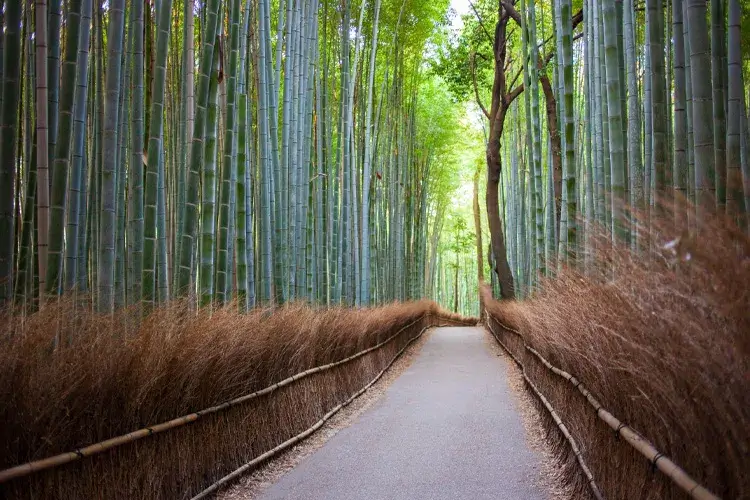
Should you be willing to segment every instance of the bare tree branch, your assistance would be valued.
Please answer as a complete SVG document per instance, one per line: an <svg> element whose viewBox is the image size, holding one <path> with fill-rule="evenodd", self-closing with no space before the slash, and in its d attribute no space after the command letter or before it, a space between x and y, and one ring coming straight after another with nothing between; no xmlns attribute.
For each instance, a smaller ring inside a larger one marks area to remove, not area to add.
<svg viewBox="0 0 750 500"><path fill-rule="evenodd" d="M524 90L524 84L522 83L508 94L506 97L506 106L510 106L510 105Z"/></svg>
<svg viewBox="0 0 750 500"><path fill-rule="evenodd" d="M469 3L476 16L479 23L487 38L491 45L493 42L493 38L488 31L485 26L482 18L475 7L475 6L471 0L469 0Z"/></svg>
<svg viewBox="0 0 750 500"><path fill-rule="evenodd" d="M473 85L475 94L475 98L478 105L486 117L490 120L490 115L481 100L478 90L476 75L475 61L476 53L473 51L470 62L472 77Z"/></svg>
<svg viewBox="0 0 750 500"><path fill-rule="evenodd" d="M520 69L511 81L511 88L513 87L518 79L522 73L522 69Z"/></svg>

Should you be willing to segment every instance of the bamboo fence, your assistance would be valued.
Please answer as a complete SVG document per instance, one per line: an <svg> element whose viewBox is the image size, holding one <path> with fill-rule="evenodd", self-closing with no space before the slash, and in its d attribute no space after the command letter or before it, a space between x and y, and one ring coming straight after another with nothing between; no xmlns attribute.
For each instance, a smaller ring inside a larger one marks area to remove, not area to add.
<svg viewBox="0 0 750 500"><path fill-rule="evenodd" d="M520 337L526 350L535 356L544 366L557 375L565 379L582 394L596 412L599 419L604 422L651 463L653 467L659 470L670 479L678 487L691 497L700 500L719 500L719 498L697 482L667 456L660 452L647 440L636 431L622 422L605 409L601 404L585 387L580 380L569 373L553 365L532 347L526 344L525 339L521 332L503 324L486 310L487 324L494 338L511 356L514 361L522 370L524 378L552 416L557 425L568 441L584 473L589 481L594 496L598 499L603 498L589 469L586 465L577 444L552 407L543 395L527 376L524 366L510 351L501 340L493 328L490 319L503 329Z"/></svg>
<svg viewBox="0 0 750 500"><path fill-rule="evenodd" d="M274 448L255 458L213 484L191 499L192 500L202 499L215 492L253 467L292 446L309 436L322 426L341 409L347 406L366 391L379 380L382 376L411 344L421 337L424 332L433 326L426 326L413 338L399 350L385 367L365 386L342 403L333 408L311 427Z"/></svg>
<svg viewBox="0 0 750 500"><path fill-rule="evenodd" d="M102 453L106 451L144 438L189 424L207 415L214 414L257 398L275 391L285 386L314 374L321 372L352 361L382 347L392 341L404 331L425 318L429 318L436 315L431 313L426 313L401 328L388 338L380 343L341 360L309 369L289 377L263 389L256 391L208 408L112 438L68 452L38 460L25 463L0 471L0 483L73 462ZM449 318L440 318L446 321L453 321Z"/></svg>

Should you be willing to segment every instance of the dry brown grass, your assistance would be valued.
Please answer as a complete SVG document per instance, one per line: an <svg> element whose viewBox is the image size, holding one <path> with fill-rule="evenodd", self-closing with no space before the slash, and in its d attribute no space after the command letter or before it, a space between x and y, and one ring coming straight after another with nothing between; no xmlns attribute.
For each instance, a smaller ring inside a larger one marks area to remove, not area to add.
<svg viewBox="0 0 750 500"><path fill-rule="evenodd" d="M310 368L337 361L382 342L410 322L418 321L382 348L333 369L316 374L247 403L204 418L192 424L57 468L0 485L0 498L179 498L195 493L232 470L309 427L331 408L364 386L423 327L443 320L462 321L428 301L357 310L338 308L318 310L300 304L273 310L259 310L240 316L231 306L212 313L193 312L180 302L158 310L136 327L134 310L117 313L113 319L89 313L65 300L27 318L5 316L0 334L0 469L67 451L184 415L255 391ZM58 330L63 341L53 354L51 345Z"/></svg>
<svg viewBox="0 0 750 500"><path fill-rule="evenodd" d="M571 384L550 372L522 346L526 341L552 363L576 376L611 413L643 435L695 479L721 498L750 499L750 239L727 220L712 218L691 231L675 232L671 219L656 225L650 252L635 253L613 248L600 238L595 262L597 271L586 275L567 270L557 278L545 281L534 298L521 302L495 302L484 293L488 312L501 323L521 331L522 337L498 328L504 343L522 362L529 377L548 398L583 450L584 457L603 493L610 499L686 498L666 477L652 470L647 460L615 436ZM588 496L588 488L568 446L549 418L546 426L560 466L561 479L568 484L571 498Z"/></svg>

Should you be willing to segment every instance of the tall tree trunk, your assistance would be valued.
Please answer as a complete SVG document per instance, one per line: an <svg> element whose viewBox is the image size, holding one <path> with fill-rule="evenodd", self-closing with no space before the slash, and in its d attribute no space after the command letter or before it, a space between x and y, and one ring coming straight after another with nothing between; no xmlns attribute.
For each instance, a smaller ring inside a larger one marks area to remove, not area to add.
<svg viewBox="0 0 750 500"><path fill-rule="evenodd" d="M505 299L511 299L515 298L514 280L508 263L499 204L498 191L501 172L500 141L505 114L505 108L500 108L490 129L490 138L487 148L487 160L488 172L486 194L487 211L493 252L495 263L495 270L501 289L501 297Z"/></svg>
<svg viewBox="0 0 750 500"><path fill-rule="evenodd" d="M550 141L551 166L553 179L553 184L555 216L555 222L558 227L560 223L562 204L562 146L558 123L557 104L551 82L546 74L542 72L540 75L540 80L545 98L546 120L548 133ZM558 243L556 240L554 248L557 248ZM557 235L557 231L553 232Z"/></svg>

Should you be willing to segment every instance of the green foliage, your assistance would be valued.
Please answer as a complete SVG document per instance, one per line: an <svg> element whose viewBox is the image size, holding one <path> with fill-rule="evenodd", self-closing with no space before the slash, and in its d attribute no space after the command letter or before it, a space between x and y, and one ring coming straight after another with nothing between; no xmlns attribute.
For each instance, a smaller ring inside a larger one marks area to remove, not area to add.
<svg viewBox="0 0 750 500"><path fill-rule="evenodd" d="M490 37L493 32L494 23L491 2L481 1L474 4L478 12L482 17L482 22L478 21L474 13L462 16L464 27L459 33L451 33L447 35L444 45L438 48L438 56L432 65L432 70L445 80L456 101L470 101L474 99L474 90L473 79L475 74L479 93L484 97L487 93L487 88L491 86L493 70L492 41Z"/></svg>

